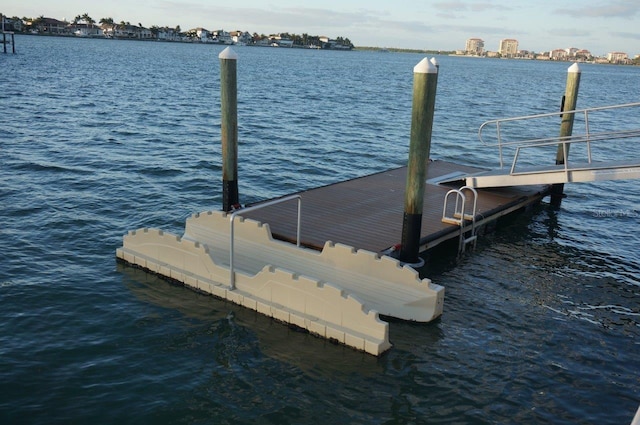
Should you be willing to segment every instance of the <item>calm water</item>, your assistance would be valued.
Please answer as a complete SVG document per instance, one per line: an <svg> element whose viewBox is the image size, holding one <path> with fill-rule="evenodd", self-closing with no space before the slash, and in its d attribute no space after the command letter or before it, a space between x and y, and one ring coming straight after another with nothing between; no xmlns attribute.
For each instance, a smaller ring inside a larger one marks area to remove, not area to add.
<svg viewBox="0 0 640 425"><path fill-rule="evenodd" d="M180 233L190 213L221 207L218 52L216 46L48 38L18 36L16 55L0 55L0 273L0 421L7 424L94 423L283 424L288 423L629 424L640 402L640 260L637 255L640 193L631 181L566 186L568 197L557 210L544 203L530 213L504 222L497 231L482 238L476 251L458 261L451 255L433 256L422 273L447 288L443 318L427 326L392 322L389 333L395 348L379 359L289 329L251 311L171 285L151 275L115 263L115 250L128 230L148 225ZM415 54L313 51L238 47L240 198L245 204L406 164L411 111L412 69L423 57ZM496 152L477 143L477 127L487 119L557 111L569 64L441 57L432 157L491 168L497 164ZM578 108L640 101L640 68L583 65ZM628 120L610 119L616 127Z"/></svg>

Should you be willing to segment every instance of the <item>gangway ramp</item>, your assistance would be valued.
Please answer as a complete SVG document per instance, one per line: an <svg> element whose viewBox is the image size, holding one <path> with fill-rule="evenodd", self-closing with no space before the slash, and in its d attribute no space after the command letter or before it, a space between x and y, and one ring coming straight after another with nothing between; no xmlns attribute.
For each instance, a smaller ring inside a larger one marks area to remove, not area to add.
<svg viewBox="0 0 640 425"><path fill-rule="evenodd" d="M498 147L500 169L459 176L452 179L464 180L466 185L476 188L482 188L600 181L609 180L638 179L640 175L640 128L637 119L639 103L627 104L502 119L487 121L479 127L479 138L484 144ZM565 114L573 114L581 119L582 130L570 136L562 137L530 138L520 139L506 136L505 127L510 124L523 122L530 127L543 127L537 122ZM631 110L636 121L624 123L635 128L603 129L599 126L611 126L611 114ZM564 158L568 158L564 163L555 165L546 165L551 159L547 153L553 152L548 148L561 149ZM485 129L495 127L495 143L487 143L483 133ZM505 166L504 158L513 151L513 158L510 167ZM593 116L608 113L606 120L597 121ZM521 165L524 156L527 165ZM540 155L541 151L546 151L547 155Z"/></svg>
<svg viewBox="0 0 640 425"><path fill-rule="evenodd" d="M524 168L517 172L513 172L509 170L495 170L464 176L466 185L476 188L483 188L547 184L570 183L611 180L640 179L640 159L633 162L627 161L612 161L592 163L576 163L567 168L563 164L544 167L530 167Z"/></svg>
<svg viewBox="0 0 640 425"><path fill-rule="evenodd" d="M123 245L116 253L117 257L129 263L213 295L252 309L283 322L297 326L318 335L377 356L391 347L387 323L380 319L380 315L418 322L427 322L441 316L444 302L444 288L420 277L416 271L390 257L328 241L321 252L273 238L268 224L243 218L240 210L230 214L219 211L209 211L192 215L187 220L184 233L181 237L156 229L141 229L130 232L123 239Z"/></svg>

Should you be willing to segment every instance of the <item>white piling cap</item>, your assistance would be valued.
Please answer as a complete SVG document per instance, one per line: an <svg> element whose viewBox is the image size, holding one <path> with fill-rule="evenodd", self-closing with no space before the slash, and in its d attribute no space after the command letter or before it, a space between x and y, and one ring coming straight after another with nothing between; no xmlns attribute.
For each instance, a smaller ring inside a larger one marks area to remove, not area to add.
<svg viewBox="0 0 640 425"><path fill-rule="evenodd" d="M231 47L226 47L219 55L219 59L237 60L238 56L235 52Z"/></svg>
<svg viewBox="0 0 640 425"><path fill-rule="evenodd" d="M574 63L573 65L568 68L568 73L580 73L581 71L577 63Z"/></svg>
<svg viewBox="0 0 640 425"><path fill-rule="evenodd" d="M430 61L434 66L438 67L439 64L436 58L434 57L433 56L430 60Z"/></svg>
<svg viewBox="0 0 640 425"><path fill-rule="evenodd" d="M413 72L416 73L423 73L427 74L436 73L438 72L436 66L425 57L423 60L422 60L414 67Z"/></svg>

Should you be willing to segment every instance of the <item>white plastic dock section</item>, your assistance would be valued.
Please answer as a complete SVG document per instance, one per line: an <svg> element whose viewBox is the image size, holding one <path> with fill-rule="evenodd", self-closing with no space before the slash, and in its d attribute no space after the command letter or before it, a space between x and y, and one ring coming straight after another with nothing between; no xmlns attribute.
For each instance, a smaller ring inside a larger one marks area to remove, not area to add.
<svg viewBox="0 0 640 425"><path fill-rule="evenodd" d="M231 283L230 258L230 216L221 211L210 211L193 215L187 219L184 236L180 237L155 229L139 229L124 236L123 247L117 250L117 257L125 261L221 298L252 309L283 322L295 325L319 336L331 339L374 355L379 355L391 347L388 324L379 318L379 314L410 321L428 322L443 314L444 288L426 279L420 279L416 271L392 258L328 241L321 252L273 239L269 225L237 216L233 234L233 279Z"/></svg>

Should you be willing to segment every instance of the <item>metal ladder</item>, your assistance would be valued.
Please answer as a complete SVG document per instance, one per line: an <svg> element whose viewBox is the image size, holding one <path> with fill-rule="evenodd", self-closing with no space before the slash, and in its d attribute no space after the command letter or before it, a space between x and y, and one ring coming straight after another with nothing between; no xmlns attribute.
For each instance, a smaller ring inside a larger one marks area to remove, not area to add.
<svg viewBox="0 0 640 425"><path fill-rule="evenodd" d="M453 189L447 192L444 199L442 222L459 226L460 227L459 250L459 254L465 253L466 245L471 243L474 249L477 239L476 228L477 192L473 187L468 186L464 186L459 189ZM455 204L452 215L447 215L449 199L450 196L455 194ZM465 192L471 193L472 208L470 212L467 211L467 196Z"/></svg>

